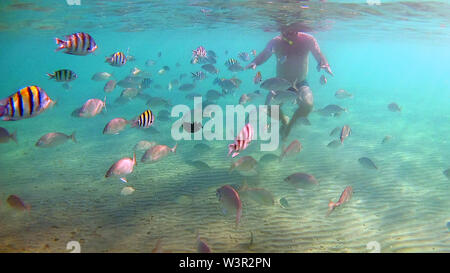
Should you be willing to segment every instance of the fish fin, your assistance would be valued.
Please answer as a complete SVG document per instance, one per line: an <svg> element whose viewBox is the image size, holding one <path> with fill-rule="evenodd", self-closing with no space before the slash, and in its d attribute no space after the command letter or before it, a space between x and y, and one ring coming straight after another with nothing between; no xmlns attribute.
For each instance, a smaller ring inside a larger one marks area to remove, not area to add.
<svg viewBox="0 0 450 273"><path fill-rule="evenodd" d="M121 177L120 180L125 183L128 183L127 179L125 177Z"/></svg>
<svg viewBox="0 0 450 273"><path fill-rule="evenodd" d="M75 137L76 133L75 131L74 131L71 136L70 136L74 143L77 143L77 141Z"/></svg>
<svg viewBox="0 0 450 273"><path fill-rule="evenodd" d="M233 143L234 144L229 144L228 147L229 151L228 152L228 157L235 149L235 144Z"/></svg>
<svg viewBox="0 0 450 273"><path fill-rule="evenodd" d="M48 75L50 80L51 79L55 78L55 75L48 73L47 72L47 77Z"/></svg>
<svg viewBox="0 0 450 273"><path fill-rule="evenodd" d="M330 200L328 206L329 208L327 213L326 216L329 216L334 209L338 205Z"/></svg>
<svg viewBox="0 0 450 273"><path fill-rule="evenodd" d="M176 153L176 151L178 144L176 142L175 146L170 150L174 153Z"/></svg>
<svg viewBox="0 0 450 273"><path fill-rule="evenodd" d="M237 157L235 156L239 155L239 152L236 152L232 154L232 158Z"/></svg>
<svg viewBox="0 0 450 273"><path fill-rule="evenodd" d="M133 163L136 167L137 166L136 155L135 151L133 154Z"/></svg>
<svg viewBox="0 0 450 273"><path fill-rule="evenodd" d="M103 101L104 105L104 108L107 113L106 102L106 96L105 96Z"/></svg>
<svg viewBox="0 0 450 273"><path fill-rule="evenodd" d="M17 130L12 134L11 133L10 138L17 144L18 144L17 139Z"/></svg>

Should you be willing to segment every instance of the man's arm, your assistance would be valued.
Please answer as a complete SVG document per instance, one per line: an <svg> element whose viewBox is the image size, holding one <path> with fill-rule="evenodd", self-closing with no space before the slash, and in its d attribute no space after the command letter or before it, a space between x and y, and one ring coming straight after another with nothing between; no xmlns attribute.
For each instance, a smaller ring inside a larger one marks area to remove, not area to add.
<svg viewBox="0 0 450 273"><path fill-rule="evenodd" d="M327 60L320 50L320 48L318 44L316 39L311 35L304 33L299 33L299 37L301 35L305 39L308 41L309 48L311 52L315 58L318 63L317 70L320 71L320 69L325 69L330 75L334 76L334 75L331 70Z"/></svg>
<svg viewBox="0 0 450 273"><path fill-rule="evenodd" d="M257 65L260 65L267 61L271 56L273 53L273 48L274 44L277 39L277 37L275 37L275 38L268 42L267 46L265 48L261 53L256 56L254 60L250 62L250 64L246 66L246 69L250 68L255 69Z"/></svg>

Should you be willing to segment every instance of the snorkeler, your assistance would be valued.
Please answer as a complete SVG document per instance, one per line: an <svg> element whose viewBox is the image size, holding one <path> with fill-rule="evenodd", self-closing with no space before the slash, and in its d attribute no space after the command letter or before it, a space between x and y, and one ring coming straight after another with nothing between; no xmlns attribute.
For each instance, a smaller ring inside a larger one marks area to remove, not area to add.
<svg viewBox="0 0 450 273"><path fill-rule="evenodd" d="M281 28L281 35L275 37L268 43L266 47L250 64L246 66L246 69L250 68L254 69L259 65L265 63L274 52L277 57L277 77L285 79L291 82L296 87L288 89L297 93L298 97L297 101L298 107L289 122L285 117L281 117L282 125L280 132L283 139L287 138L293 126L299 118L306 118L313 108L313 97L312 92L306 80L308 69L308 53L311 52L318 63L317 70L323 69L332 76L334 76L325 57L321 52L318 44L316 40L313 36L303 32L309 28L300 23L294 23ZM270 91L268 96L271 96Z"/></svg>

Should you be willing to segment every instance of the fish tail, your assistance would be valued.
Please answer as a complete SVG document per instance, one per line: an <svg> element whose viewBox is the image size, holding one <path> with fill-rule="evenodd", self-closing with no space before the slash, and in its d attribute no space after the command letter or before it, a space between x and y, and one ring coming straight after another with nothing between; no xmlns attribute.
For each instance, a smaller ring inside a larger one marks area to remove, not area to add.
<svg viewBox="0 0 450 273"><path fill-rule="evenodd" d="M239 155L239 152L236 152L232 154L232 158L237 157L235 156Z"/></svg>
<svg viewBox="0 0 450 273"><path fill-rule="evenodd" d="M136 155L135 151L133 154L133 163L136 167L137 166Z"/></svg>
<svg viewBox="0 0 450 273"><path fill-rule="evenodd" d="M228 157L235 149L235 145L233 144L229 144L228 147L229 151L228 152Z"/></svg>
<svg viewBox="0 0 450 273"><path fill-rule="evenodd" d="M12 134L11 133L10 138L17 144L18 144L17 137L17 130Z"/></svg>
<svg viewBox="0 0 450 273"><path fill-rule="evenodd" d="M337 208L337 203L335 203L330 200L328 206L329 208L327 213L326 216L330 215L331 213L335 208L336 206Z"/></svg>
<svg viewBox="0 0 450 273"><path fill-rule="evenodd" d="M75 138L76 132L75 131L70 135L72 136L70 136L74 143L77 143L76 136Z"/></svg>
<svg viewBox="0 0 450 273"><path fill-rule="evenodd" d="M236 216L236 228L238 227L242 214L242 207L241 207L237 209Z"/></svg>
<svg viewBox="0 0 450 273"><path fill-rule="evenodd" d="M58 38L55 38L55 41L58 46L60 46L54 51L58 51L65 48L66 47L65 42L65 41Z"/></svg>
<svg viewBox="0 0 450 273"><path fill-rule="evenodd" d="M176 143L175 146L170 150L174 153L176 153L177 145L179 144Z"/></svg>
<svg viewBox="0 0 450 273"><path fill-rule="evenodd" d="M106 96L105 96L103 101L104 105L105 111L107 111L106 104Z"/></svg>
<svg viewBox="0 0 450 273"><path fill-rule="evenodd" d="M50 80L51 79L55 78L55 75L53 74L47 73L47 77L48 75Z"/></svg>

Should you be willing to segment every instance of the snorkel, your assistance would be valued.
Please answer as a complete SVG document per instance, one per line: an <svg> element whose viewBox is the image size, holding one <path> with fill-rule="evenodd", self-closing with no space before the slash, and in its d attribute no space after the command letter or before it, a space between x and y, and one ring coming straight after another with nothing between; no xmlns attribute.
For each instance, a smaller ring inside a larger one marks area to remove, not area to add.
<svg viewBox="0 0 450 273"><path fill-rule="evenodd" d="M281 38L289 44L289 45L293 45L293 41L287 38L289 36L293 36L291 35L295 34L295 32L291 30L285 32L283 32L281 36L283 37Z"/></svg>

